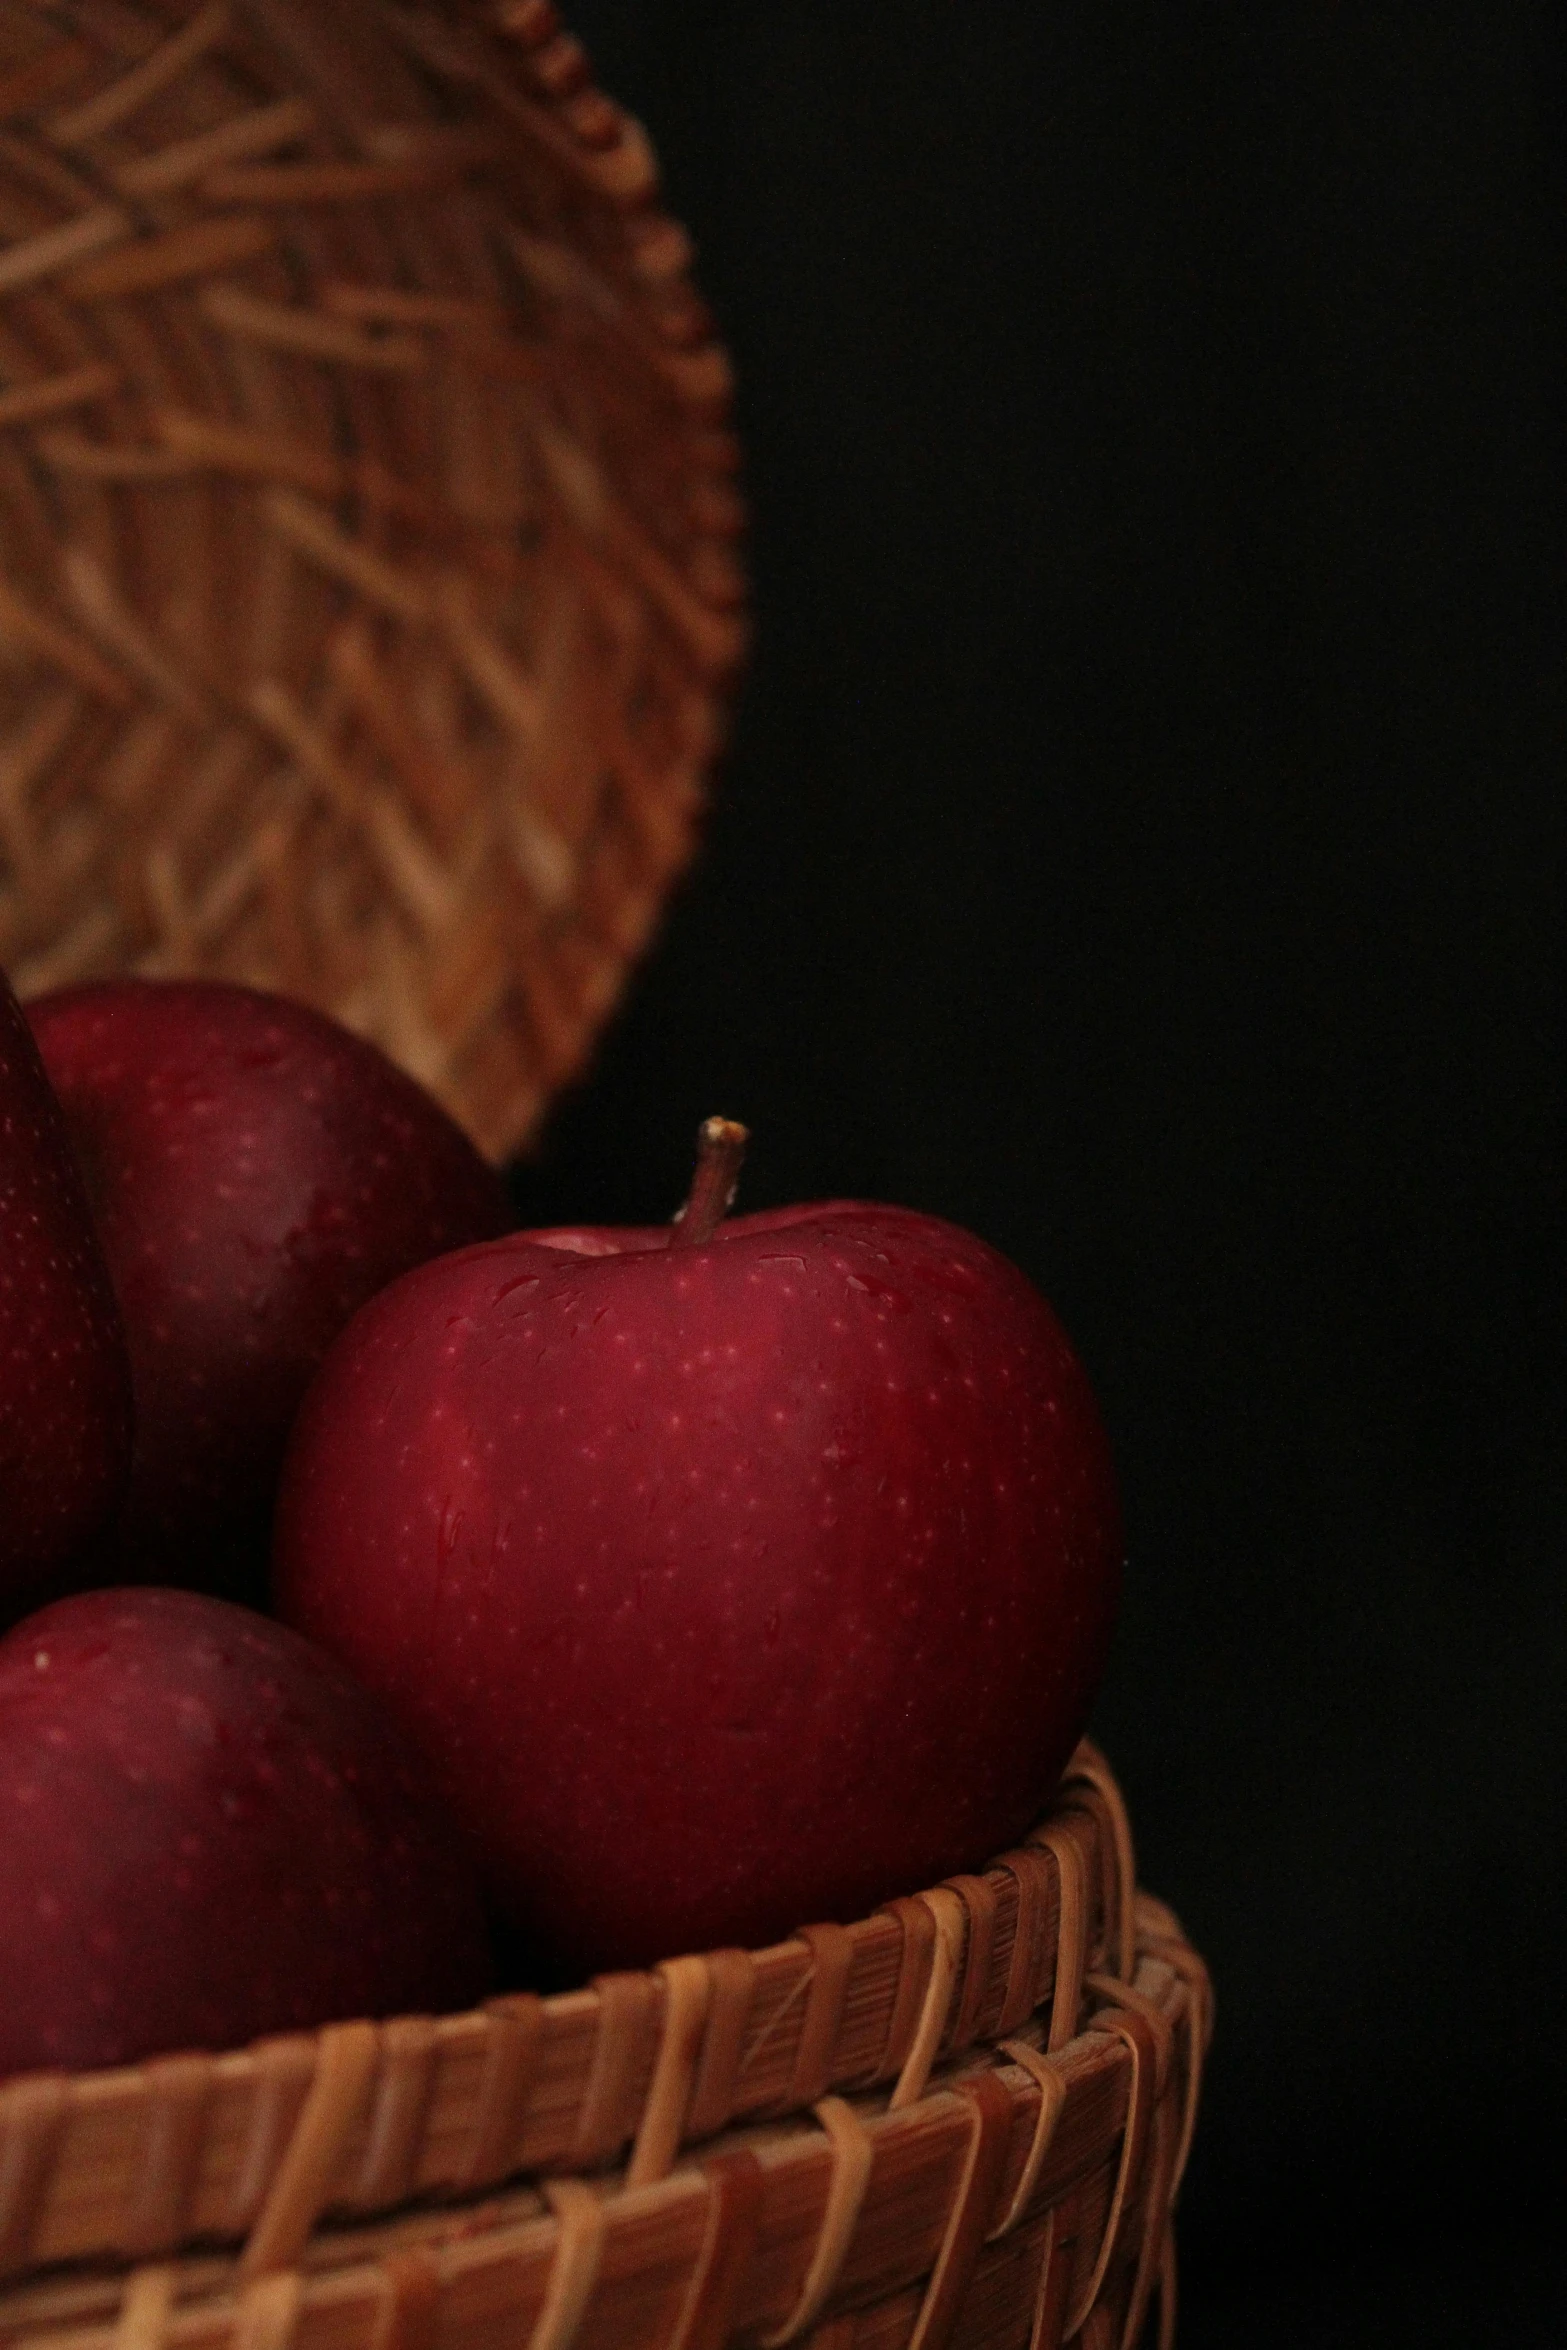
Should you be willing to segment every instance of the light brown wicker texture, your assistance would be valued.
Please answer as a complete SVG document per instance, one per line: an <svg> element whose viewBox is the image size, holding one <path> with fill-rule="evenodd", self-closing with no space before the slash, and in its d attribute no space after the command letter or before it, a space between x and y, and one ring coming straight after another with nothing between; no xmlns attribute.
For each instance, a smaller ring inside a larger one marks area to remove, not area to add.
<svg viewBox="0 0 1567 2350"><path fill-rule="evenodd" d="M381 1042L498 1154L526 1139L552 1092L579 1067L685 858L744 632L728 364L688 278L688 241L658 207L655 165L642 130L599 93L547 0L0 0L0 955L21 993L121 971L219 975L298 994Z"/></svg>
<svg viewBox="0 0 1567 2350"><path fill-rule="evenodd" d="M1174 2325L1171 2211L1190 2139L1211 2012L1205 1972L1167 1911L1134 1891L1126 1816L1105 1764L1085 1746L1047 1817L1018 1852L850 1927L818 1926L767 1952L711 1952L549 1999L513 1994L465 2017L351 2023L221 2056L177 2056L111 2074L25 2078L0 2089L0 2341L56 2350L697 2350L810 2342L837 2350L1133 2344L1158 2297L1161 2341Z"/></svg>

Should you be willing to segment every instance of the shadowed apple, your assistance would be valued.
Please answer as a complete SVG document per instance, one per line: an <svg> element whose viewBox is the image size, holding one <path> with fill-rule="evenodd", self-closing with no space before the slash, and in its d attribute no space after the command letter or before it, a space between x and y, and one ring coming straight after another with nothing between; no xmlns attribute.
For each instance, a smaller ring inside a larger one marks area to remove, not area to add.
<svg viewBox="0 0 1567 2350"><path fill-rule="evenodd" d="M260 2035L351 2017L461 2009L485 1994L491 1975L475 1870L420 1758L340 1665L285 1628L223 1601L182 1591L125 1589L85 1592L34 1613L0 1643L0 2075L41 2067L96 2068L182 2047L225 2049Z"/></svg>
<svg viewBox="0 0 1567 2350"><path fill-rule="evenodd" d="M436 1103L373 1047L311 1010L273 995L216 983L117 980L37 998L26 1010L77 1150L127 1333L134 1381L137 1430L128 1498L93 1579L172 1582L249 1593L264 1575L265 1529L284 1441L299 1398L332 1338L378 1288L423 1260L504 1231L513 1219L503 1183Z"/></svg>
<svg viewBox="0 0 1567 2350"><path fill-rule="evenodd" d="M129 1465L131 1385L124 1333L62 1114L16 1000L0 974L0 1617L14 1614L72 1571L74 1564L120 1504Z"/></svg>

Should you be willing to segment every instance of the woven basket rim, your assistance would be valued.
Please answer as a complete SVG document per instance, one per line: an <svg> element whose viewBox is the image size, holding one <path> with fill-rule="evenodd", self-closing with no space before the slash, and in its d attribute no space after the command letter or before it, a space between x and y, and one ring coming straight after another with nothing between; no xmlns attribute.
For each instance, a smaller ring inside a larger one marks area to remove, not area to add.
<svg viewBox="0 0 1567 2350"><path fill-rule="evenodd" d="M1052 2001L1066 2037L1090 1973L1124 1976L1132 1966L1133 1855L1123 1802L1102 1757L1084 1742L1037 1829L985 1871L891 1904L850 1926L817 1925L765 1950L686 1956L554 1994L505 1993L462 2015L344 2022L220 2052L177 2052L98 2072L22 2074L0 2085L0 2275L64 2259L144 2256L195 2240L305 2237L326 2208L367 2219L419 2196L479 2194L522 2172L597 2171L624 2158L635 2180L660 2174L684 2147L736 2126L809 2109L821 2096L893 2084L905 2103L963 2050L1009 2034ZM71 2180L103 2181L120 2164L119 2195L77 2203ZM418 2104L417 2146L393 2109ZM316 2149L299 2177L299 2147L301 2132Z"/></svg>
<svg viewBox="0 0 1567 2350"><path fill-rule="evenodd" d="M566 2350L583 2310L561 2315L578 2282L637 2303L641 2270L672 2271L686 2280L672 2332L657 2316L634 2337L673 2350L733 2339L783 2344L869 2299L906 2322L889 2340L924 2346L944 2342L970 2289L1007 2263L1033 2271L1010 2281L1035 2311L1030 2339L1055 2346L1095 2319L1097 2341L1134 2343L1155 2294L1161 2299L1160 2345L1173 2338L1172 2216L1189 2148L1212 2014L1205 1971L1163 1904L1139 1894L1132 1980L1092 1974L1078 2032L1052 2052L1048 2016L1033 2019L999 2047L973 2047L942 2067L907 2104L883 2091L823 2099L782 2128L729 2131L640 2185L627 2171L516 2184L481 2201L421 2207L383 2220L319 2225L283 2266L232 2250L19 2281L0 2297L5 2338L51 2350L115 2350L130 2338L179 2350L248 2343L268 2316L288 2335L323 2324L365 2342L431 2337L441 2315L483 2302L490 2332Z"/></svg>
<svg viewBox="0 0 1567 2350"><path fill-rule="evenodd" d="M699 1953L546 1997L513 1992L461 2016L347 2022L214 2055L175 2055L92 2075L21 2075L0 2087L0 2337L46 2350L278 2350L333 2341L362 2350L430 2350L439 2338L568 2350L580 2339L645 2350L716 2350L733 2340L780 2348L861 2304L895 2327L876 2341L939 2350L970 2300L1034 2314L1031 2340L1133 2344L1157 2293L1163 2344L1174 2322L1171 2216L1189 2149L1213 2011L1206 1971L1168 1909L1136 1888L1126 1810L1104 1759L1085 1741L1036 1829L986 1870L893 1902L852 1926L816 1925L767 1950Z"/></svg>

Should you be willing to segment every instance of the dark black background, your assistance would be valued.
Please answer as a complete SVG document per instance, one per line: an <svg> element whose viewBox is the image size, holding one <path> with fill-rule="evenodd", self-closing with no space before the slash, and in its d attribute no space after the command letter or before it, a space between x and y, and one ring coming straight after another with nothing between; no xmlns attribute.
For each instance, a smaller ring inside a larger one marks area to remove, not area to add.
<svg viewBox="0 0 1567 2350"><path fill-rule="evenodd" d="M528 1218L664 1215L682 1194L696 1120L718 1109L756 1128L746 1202L859 1192L943 1211L1010 1251L1053 1297L1092 1368L1118 1445L1133 1555L1119 1651L1096 1723L1131 1796L1145 1878L1175 1902L1216 1969L1221 2029L1184 2213L1186 2346L1561 2341L1560 2215L1533 2150L1561 2133L1567 1648L1562 1285L1564 904L1560 70L1555 10L1524 0L1270 7L1157 0L581 0L572 12L607 85L648 120L739 367L754 516L757 655L701 860L587 1087L565 1105L518 1189Z"/></svg>

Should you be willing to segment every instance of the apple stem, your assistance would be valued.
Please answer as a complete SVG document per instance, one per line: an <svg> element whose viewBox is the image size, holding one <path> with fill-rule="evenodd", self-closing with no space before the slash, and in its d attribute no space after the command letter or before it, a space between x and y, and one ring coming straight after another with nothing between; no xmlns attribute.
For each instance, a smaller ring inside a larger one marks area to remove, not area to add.
<svg viewBox="0 0 1567 2350"><path fill-rule="evenodd" d="M708 1118L697 1132L697 1162L688 1197L672 1222L669 1246L698 1246L710 1240L733 1202L749 1137L747 1127L720 1117Z"/></svg>

